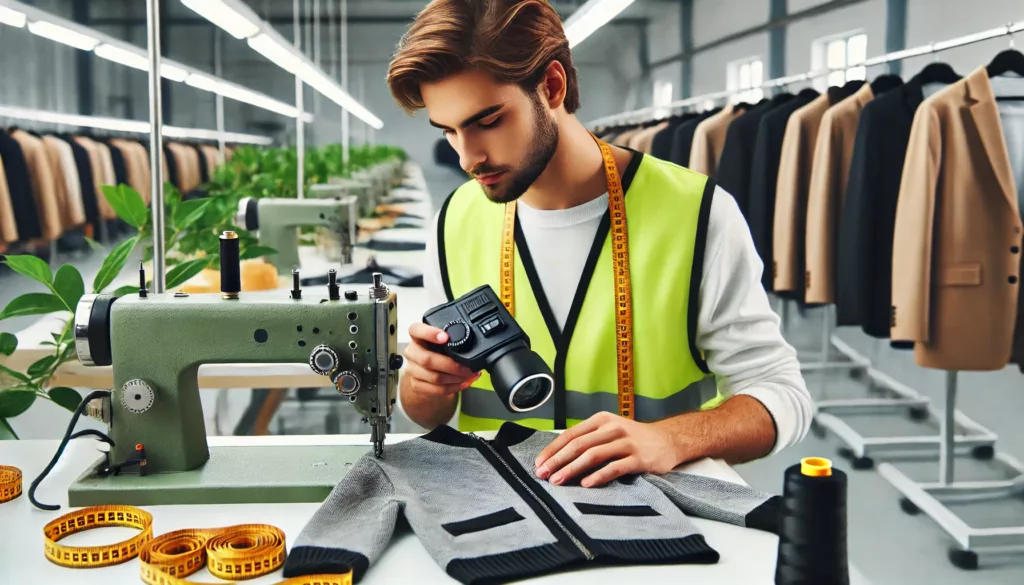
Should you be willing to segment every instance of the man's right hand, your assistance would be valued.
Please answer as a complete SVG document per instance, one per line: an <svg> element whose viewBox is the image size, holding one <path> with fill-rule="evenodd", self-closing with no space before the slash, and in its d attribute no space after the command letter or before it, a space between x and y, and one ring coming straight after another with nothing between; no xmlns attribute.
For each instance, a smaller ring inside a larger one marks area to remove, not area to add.
<svg viewBox="0 0 1024 585"><path fill-rule="evenodd" d="M431 346L447 343L448 337L444 331L421 323L413 323L409 330L411 341L404 353L406 361L401 390L403 407L413 421L427 428L432 428L448 421L454 413L456 395L467 388L479 378L479 374L459 364L449 357L432 349Z"/></svg>

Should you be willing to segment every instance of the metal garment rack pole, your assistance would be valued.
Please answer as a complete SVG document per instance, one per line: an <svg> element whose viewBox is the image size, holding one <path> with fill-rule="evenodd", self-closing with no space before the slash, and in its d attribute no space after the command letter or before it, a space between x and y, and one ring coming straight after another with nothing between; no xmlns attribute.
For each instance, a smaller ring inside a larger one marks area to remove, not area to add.
<svg viewBox="0 0 1024 585"><path fill-rule="evenodd" d="M1024 21L1017 21L991 29L945 41L935 42L917 47L888 53L866 60L858 65L866 68L916 56L939 52L1003 36L1011 35L1024 29ZM701 104L706 101L729 97L744 90L720 91L690 97L657 107L651 106L603 117L590 121L587 125L591 127L623 122L640 122L655 118L656 111L677 109ZM845 69L844 67L836 69L825 69L767 80L759 87L763 89L775 88L827 76L830 72Z"/></svg>
<svg viewBox="0 0 1024 585"><path fill-rule="evenodd" d="M295 81L296 107L298 111L296 119L297 174L297 199L304 199L304 193L305 131L303 118L304 114L303 82L300 76L296 74ZM301 52L301 32L300 21L301 17L300 8L300 0L293 0L294 22L293 26L295 47Z"/></svg>
<svg viewBox="0 0 1024 585"><path fill-rule="evenodd" d="M218 135L218 148L220 155L221 161L226 161L226 146L223 134L225 129L224 98L219 92L216 96L216 120ZM219 27L214 27L214 55L215 73L218 78L222 78L223 60L222 52L223 48L223 41L222 32Z"/></svg>
<svg viewBox="0 0 1024 585"><path fill-rule="evenodd" d="M341 85L343 90L348 92L348 25L347 0L341 0L341 25L340 51ZM343 162L347 168L349 160L350 139L351 131L351 120L348 111L343 109L342 112L342 142Z"/></svg>
<svg viewBox="0 0 1024 585"><path fill-rule="evenodd" d="M153 251L152 292L157 295L166 291L165 268L165 218L163 180L163 140L161 78L160 0L147 0L147 10L149 65L150 131L150 154L152 202L151 206L153 229Z"/></svg>

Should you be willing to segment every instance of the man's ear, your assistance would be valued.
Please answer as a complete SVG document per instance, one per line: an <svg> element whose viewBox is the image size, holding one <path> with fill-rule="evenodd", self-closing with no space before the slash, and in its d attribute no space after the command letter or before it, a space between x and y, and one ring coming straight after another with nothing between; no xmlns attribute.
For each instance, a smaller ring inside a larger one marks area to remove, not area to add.
<svg viewBox="0 0 1024 585"><path fill-rule="evenodd" d="M559 61L553 60L545 69L543 77L540 86L540 94L542 99L547 103L548 107L554 110L562 106L566 96L567 86L567 76L564 68Z"/></svg>

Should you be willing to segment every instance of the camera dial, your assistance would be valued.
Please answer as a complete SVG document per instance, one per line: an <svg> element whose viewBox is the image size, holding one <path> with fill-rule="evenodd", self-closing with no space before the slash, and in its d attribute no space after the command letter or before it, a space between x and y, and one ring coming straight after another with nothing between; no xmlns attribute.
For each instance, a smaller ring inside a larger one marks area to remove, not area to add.
<svg viewBox="0 0 1024 585"><path fill-rule="evenodd" d="M468 343L472 336L472 332L469 326L461 319L457 319L445 326L444 331L448 334L449 338L446 346L452 349L458 349Z"/></svg>

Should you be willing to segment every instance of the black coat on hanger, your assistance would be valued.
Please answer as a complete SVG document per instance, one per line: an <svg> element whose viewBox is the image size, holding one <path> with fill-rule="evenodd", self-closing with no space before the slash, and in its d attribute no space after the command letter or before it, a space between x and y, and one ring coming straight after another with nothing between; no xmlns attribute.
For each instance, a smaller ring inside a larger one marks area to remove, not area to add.
<svg viewBox="0 0 1024 585"><path fill-rule="evenodd" d="M1007 49L997 54L987 67L987 72L990 78L1003 75L1007 73L1015 73L1024 78L1024 54L1013 49ZM1013 95L1011 96L996 96L996 101L1024 101L1024 95Z"/></svg>
<svg viewBox="0 0 1024 585"><path fill-rule="evenodd" d="M917 108L924 99L923 85L935 83L953 83L961 78L946 64L932 63L904 84L880 95L867 104L862 111L859 119L847 191L840 217L837 245L836 298L837 324L842 325L859 325L870 336L887 340L890 336L892 271L893 243L896 209L905 157L912 124ZM914 344L905 342L892 342L894 348L911 349Z"/></svg>
<svg viewBox="0 0 1024 585"><path fill-rule="evenodd" d="M2 160L10 194L20 242L42 238L42 231L41 220L33 187L31 182L27 160L19 143L6 132L0 129L0 156Z"/></svg>
<svg viewBox="0 0 1024 585"><path fill-rule="evenodd" d="M780 105L764 115L759 123L751 167L748 222L755 247L759 254L765 267L762 274L762 283L767 291L773 291L774 275L772 268L773 256L773 237L777 182L783 142L788 121L792 114L821 95L812 88L806 88L784 104Z"/></svg>

